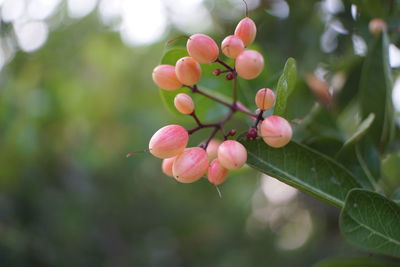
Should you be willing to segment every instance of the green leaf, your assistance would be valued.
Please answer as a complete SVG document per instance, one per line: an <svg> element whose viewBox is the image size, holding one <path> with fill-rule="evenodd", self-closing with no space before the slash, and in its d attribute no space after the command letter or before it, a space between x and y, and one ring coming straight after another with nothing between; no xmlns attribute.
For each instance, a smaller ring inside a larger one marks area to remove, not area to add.
<svg viewBox="0 0 400 267"><path fill-rule="evenodd" d="M392 195L391 199L398 204L400 204L400 188L396 189L394 193Z"/></svg>
<svg viewBox="0 0 400 267"><path fill-rule="evenodd" d="M289 120L298 119L296 120L301 120L309 115L311 111L315 104L315 98L312 92L308 87L304 80L304 79L296 81L295 90L293 90L292 94L288 97L285 114L285 118ZM301 105L298 104L301 103Z"/></svg>
<svg viewBox="0 0 400 267"><path fill-rule="evenodd" d="M283 72L281 76L278 81L276 92L276 100L274 112L274 115L284 116L286 111L287 100L289 96L292 92L295 86L297 77L296 60L290 57L286 62Z"/></svg>
<svg viewBox="0 0 400 267"><path fill-rule="evenodd" d="M342 88L335 97L336 104L339 110L343 110L347 105L351 105L353 99L357 96L359 89L359 85L360 81L363 62L363 58L356 56L349 60L349 62L340 68L339 67L336 71L344 72L345 70L347 78Z"/></svg>
<svg viewBox="0 0 400 267"><path fill-rule="evenodd" d="M163 101L168 110L173 113L177 115L182 115L176 109L174 105L174 100L175 96L179 93L189 93L191 89L185 88L180 88L182 89L172 91L168 91L166 90L160 89L160 94ZM177 60L188 55L187 51L185 48L181 47L176 47L167 51L163 56L161 60L161 64L166 64L175 65Z"/></svg>
<svg viewBox="0 0 400 267"><path fill-rule="evenodd" d="M373 252L394 256L400 256L400 207L394 202L377 193L362 189L353 189L347 197L345 205L340 216L340 229L345 238L352 244L360 248Z"/></svg>
<svg viewBox="0 0 400 267"><path fill-rule="evenodd" d="M399 169L400 163L400 154L398 151L397 153L393 153L385 156L384 160L382 162L382 172L385 179L385 184L386 184L391 188L395 188L400 186L400 167Z"/></svg>
<svg viewBox="0 0 400 267"><path fill-rule="evenodd" d="M303 119L299 125L297 125L295 131L297 140L301 140L301 143L310 147L326 155L333 157L342 146L343 144L343 138L340 130L336 123L336 119L334 115L326 109L320 106L315 106L311 111L308 116Z"/></svg>
<svg viewBox="0 0 400 267"><path fill-rule="evenodd" d="M384 148L390 142L393 137L394 131L394 111L391 98L393 85L392 82L392 76L389 63L388 54L388 46L389 46L387 34L384 31L380 36L374 39L372 44L364 61L361 76L359 93L362 115L364 119L372 113L375 114L375 119L369 133L377 147Z"/></svg>
<svg viewBox="0 0 400 267"><path fill-rule="evenodd" d="M375 118L374 114L370 114L358 127L354 133L345 143L341 149L336 155L336 159L346 167L363 187L367 189L375 189L378 187L377 182L380 177L380 159L379 154L369 138L364 138Z"/></svg>
<svg viewBox="0 0 400 267"><path fill-rule="evenodd" d="M353 145L361 139L366 133L372 124L375 118L375 116L372 112L371 114L369 114L367 118L362 121L353 135L347 140L343 146L343 148Z"/></svg>
<svg viewBox="0 0 400 267"><path fill-rule="evenodd" d="M350 2L356 5L359 10L359 13L364 17L368 18L372 18L376 17L385 18L389 13L392 2L396 2L394 1L381 1L359 0L351 0Z"/></svg>
<svg viewBox="0 0 400 267"><path fill-rule="evenodd" d="M393 262L385 260L370 258L371 257L365 258L337 258L327 259L320 262L312 266L315 267L384 267L382 266L389 267L394 267L398 266L398 263Z"/></svg>
<svg viewBox="0 0 400 267"><path fill-rule="evenodd" d="M318 152L307 147L292 141L283 148L272 148L265 144L264 140L247 140L243 135L239 140L246 148L248 152L248 156L247 165L278 179L283 182L293 186L322 200L337 207L342 207L346 196L349 191L354 188L360 187L353 176L343 167L332 159Z"/></svg>

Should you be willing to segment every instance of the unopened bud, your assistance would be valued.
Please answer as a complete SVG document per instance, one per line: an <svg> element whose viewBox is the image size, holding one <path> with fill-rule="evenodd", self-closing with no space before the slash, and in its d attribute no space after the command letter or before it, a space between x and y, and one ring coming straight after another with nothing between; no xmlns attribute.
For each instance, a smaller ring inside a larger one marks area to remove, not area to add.
<svg viewBox="0 0 400 267"><path fill-rule="evenodd" d="M178 79L175 72L175 66L169 65L160 65L156 67L155 67L152 74L152 78L154 82L158 87L162 89L171 91L172 90L176 90L182 87L182 84Z"/></svg>
<svg viewBox="0 0 400 267"><path fill-rule="evenodd" d="M213 75L218 76L221 74L221 70L220 69L216 69L214 70L213 71Z"/></svg>
<svg viewBox="0 0 400 267"><path fill-rule="evenodd" d="M247 157L247 151L244 146L240 143L234 140L226 140L219 146L218 153L218 159L222 166L229 170L234 170L239 169L246 163Z"/></svg>
<svg viewBox="0 0 400 267"><path fill-rule="evenodd" d="M235 36L239 37L243 42L246 47L253 43L255 39L257 30L254 21L248 17L246 17L239 22L235 30Z"/></svg>
<svg viewBox="0 0 400 267"><path fill-rule="evenodd" d="M241 78L249 80L252 79L256 78L262 71L264 66L264 59L262 55L258 52L254 50L246 50L239 54L239 55L236 59L235 66L237 73Z"/></svg>
<svg viewBox="0 0 400 267"><path fill-rule="evenodd" d="M256 139L258 135L257 130L257 128L255 127L251 127L248 131L246 135L247 139L252 140Z"/></svg>
<svg viewBox="0 0 400 267"><path fill-rule="evenodd" d="M236 130L235 129L231 129L228 133L228 136L234 136L236 134Z"/></svg>
<svg viewBox="0 0 400 267"><path fill-rule="evenodd" d="M218 149L218 148L222 142L223 141L221 141L217 139L213 138L208 144L206 151L208 156L209 162L217 157Z"/></svg>
<svg viewBox="0 0 400 267"><path fill-rule="evenodd" d="M264 119L260 126L261 135L264 141L270 146L276 148L282 147L289 143L292 137L292 130L291 126L287 120L279 116L274 115L268 117Z"/></svg>
<svg viewBox="0 0 400 267"><path fill-rule="evenodd" d="M234 35L229 35L231 36L227 36L222 42L221 47L223 53L228 57L234 59L244 50L244 44L242 40L238 37Z"/></svg>
<svg viewBox="0 0 400 267"><path fill-rule="evenodd" d="M169 158L163 159L162 164L162 170L164 174L170 177L173 177L172 169L173 163L175 159L175 157L171 157L173 158Z"/></svg>
<svg viewBox="0 0 400 267"><path fill-rule="evenodd" d="M188 115L194 112L194 103L192 99L189 95L182 93L180 93L176 95L174 99L174 104L176 108L180 113Z"/></svg>
<svg viewBox="0 0 400 267"><path fill-rule="evenodd" d="M215 61L218 57L219 53L219 49L217 45L214 40L210 37L204 34L195 34L191 36L187 42L187 48L189 55L195 59L198 62L202 64L211 63Z"/></svg>
<svg viewBox="0 0 400 267"><path fill-rule="evenodd" d="M163 159L172 157L176 155L184 150L188 142L188 133L186 129L181 126L177 125L169 125L160 129L154 134L150 140L149 145L149 152L155 156L155 157Z"/></svg>
<svg viewBox="0 0 400 267"><path fill-rule="evenodd" d="M222 184L226 179L227 178L228 170L222 166L218 159L214 159L210 164L208 170L208 179L211 184L218 185Z"/></svg>
<svg viewBox="0 0 400 267"><path fill-rule="evenodd" d="M208 169L208 159L206 151L202 148L198 147L194 147L190 148L186 148L183 152L176 156L175 160L173 164L173 175L176 180L183 183L190 183L196 181L202 177L206 173Z"/></svg>
<svg viewBox="0 0 400 267"><path fill-rule="evenodd" d="M185 85L190 86L197 84L200 80L201 76L201 69L200 65L196 60L191 57L183 57L177 61L175 69L177 78L181 83Z"/></svg>
<svg viewBox="0 0 400 267"><path fill-rule="evenodd" d="M275 100L275 96L274 92L270 89L266 88L262 88L264 89L260 89L256 94L255 98L255 102L257 106L260 110L267 110L271 108L274 104Z"/></svg>

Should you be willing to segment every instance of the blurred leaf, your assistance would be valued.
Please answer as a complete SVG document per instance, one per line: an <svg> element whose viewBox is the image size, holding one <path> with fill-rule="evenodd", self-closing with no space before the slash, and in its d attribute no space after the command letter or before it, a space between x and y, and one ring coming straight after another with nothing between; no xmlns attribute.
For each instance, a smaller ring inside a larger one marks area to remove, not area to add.
<svg viewBox="0 0 400 267"><path fill-rule="evenodd" d="M295 133L297 140L301 140L302 143L326 155L333 157L341 148L343 143L343 139L341 131L336 123L336 119L333 113L326 109L320 106L315 106L309 114L300 124L296 129Z"/></svg>
<svg viewBox="0 0 400 267"><path fill-rule="evenodd" d="M377 17L384 18L387 16L390 9L393 1L379 1L359 0L351 0L351 3L355 4L359 10L358 10L361 15L363 16L367 16L371 18Z"/></svg>
<svg viewBox="0 0 400 267"><path fill-rule="evenodd" d="M384 149L388 142L393 138L394 126L394 114L391 97L391 91L393 86L388 56L388 39L386 34L384 31L379 37L375 38L369 50L363 65L360 84L360 97L362 114L364 118L373 112L376 117L370 132L374 142L380 149Z"/></svg>
<svg viewBox="0 0 400 267"><path fill-rule="evenodd" d="M335 100L337 107L341 110L351 103L351 102L358 92L360 87L359 85L360 81L363 62L363 59L359 57L354 57L349 60L348 66L344 66L338 71L346 71L347 78L343 86L336 96L335 95Z"/></svg>
<svg viewBox="0 0 400 267"><path fill-rule="evenodd" d="M394 256L400 256L400 207L394 202L377 193L361 189L353 189L347 196L345 205L340 216L340 229L345 238L352 244L363 249L374 252Z"/></svg>
<svg viewBox="0 0 400 267"><path fill-rule="evenodd" d="M296 60L292 58L290 58L286 61L283 72L281 76L278 81L276 92L276 101L274 111L274 115L284 116L286 111L287 100L290 95L295 87L297 77Z"/></svg>
<svg viewBox="0 0 400 267"><path fill-rule="evenodd" d="M398 153L394 153L386 156L382 163L382 171L385 179L385 183L387 183L390 187L394 188L400 186L400 167L399 169L400 163L400 154Z"/></svg>
<svg viewBox="0 0 400 267"><path fill-rule="evenodd" d="M371 114L369 114L367 118L363 120L359 126L358 127L355 133L347 140L343 146L344 149L349 146L353 145L361 139L366 133L372 124L375 118L375 116L372 112Z"/></svg>
<svg viewBox="0 0 400 267"><path fill-rule="evenodd" d="M396 189L394 193L392 195L391 199L398 204L400 204L400 188Z"/></svg>
<svg viewBox="0 0 400 267"><path fill-rule="evenodd" d="M352 189L360 186L352 175L347 170L330 158L316 151L292 141L282 148L271 148L262 140L247 140L243 135L239 140L246 148L248 152L248 157L247 164L252 167L277 179L283 182L293 186L333 205L339 207L343 207L345 198L348 192Z"/></svg>
<svg viewBox="0 0 400 267"><path fill-rule="evenodd" d="M375 117L374 114L370 114L358 127L354 134L347 140L341 149L336 155L336 159L343 164L346 168L350 170L359 183L365 188L370 189L376 189L377 185L376 181L380 178L380 158L374 146L367 137L361 140L367 132L373 122Z"/></svg>
<svg viewBox="0 0 400 267"><path fill-rule="evenodd" d="M326 259L312 266L315 267L384 267L382 266L389 267L393 267L398 266L398 263L396 263L389 261L371 258L367 257L369 258L336 258Z"/></svg>
<svg viewBox="0 0 400 267"><path fill-rule="evenodd" d="M302 119L308 115L311 111L315 103L315 99L313 94L306 83L305 83L304 79L298 79L296 83L295 88L292 93L288 98L286 107L285 116L288 120L297 119Z"/></svg>

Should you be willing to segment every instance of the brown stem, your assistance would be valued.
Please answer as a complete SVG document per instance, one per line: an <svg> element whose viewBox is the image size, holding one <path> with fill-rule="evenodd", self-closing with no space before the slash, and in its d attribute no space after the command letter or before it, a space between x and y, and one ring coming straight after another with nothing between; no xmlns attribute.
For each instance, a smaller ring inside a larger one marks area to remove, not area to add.
<svg viewBox="0 0 400 267"><path fill-rule="evenodd" d="M258 115L254 124L254 126L256 129L260 121L262 121L264 119L263 116L264 111L262 110L261 109Z"/></svg>
<svg viewBox="0 0 400 267"><path fill-rule="evenodd" d="M257 115L245 110L238 108L236 104L237 102L236 100L235 103L231 104L228 103L224 101L206 93L198 89L197 85L193 85L195 86L185 86L192 90L193 93L197 93L206 97L210 99L223 105L224 105L232 110L241 112L247 115L251 116L255 118L257 117Z"/></svg>
<svg viewBox="0 0 400 267"><path fill-rule="evenodd" d="M234 71L234 69L222 60L219 58L218 58L214 61L220 64L225 67L232 72Z"/></svg>
<svg viewBox="0 0 400 267"><path fill-rule="evenodd" d="M198 126L202 126L202 124L199 119L195 113L195 111L194 111L190 114L189 115L193 117L196 122Z"/></svg>

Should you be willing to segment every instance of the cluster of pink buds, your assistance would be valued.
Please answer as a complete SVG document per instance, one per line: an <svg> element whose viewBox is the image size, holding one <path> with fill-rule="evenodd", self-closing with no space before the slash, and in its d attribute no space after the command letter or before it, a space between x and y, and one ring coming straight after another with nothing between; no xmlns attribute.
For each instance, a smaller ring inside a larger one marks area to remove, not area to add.
<svg viewBox="0 0 400 267"><path fill-rule="evenodd" d="M185 87L189 88L193 94L200 94L228 107L229 111L224 118L215 123L202 123L195 113L195 103L190 95L183 93L177 94L174 100L174 105L179 112L192 117L198 126L190 130L178 125L169 125L162 128L155 133L149 143L149 152L158 158L163 159L162 170L166 175L173 177L178 181L184 183L191 183L206 175L211 184L218 185L226 180L229 170L236 170L242 168L247 160L247 152L245 147L237 141L228 139L237 133L234 129L225 132L224 125L237 112L243 112L253 119L254 123L247 132L247 139L261 138L272 147L278 148L287 144L292 139L292 129L287 120L278 116L263 117L264 112L273 107L275 100L275 95L273 91L267 88L260 89L255 96L255 102L258 108L256 113L251 112L237 101L237 85L236 81L239 77L247 80L256 78L262 72L264 65L264 58L260 53L254 50L246 49L255 39L257 30L254 21L247 16L238 23L233 35L228 36L221 42L221 51L225 56L235 60L233 68L220 58L219 47L212 38L204 34L195 34L189 37L186 46L189 56L181 58L173 65L159 65L153 71L152 78L156 85L164 90L173 91ZM227 80L233 80L232 87L232 102L226 102L199 89L197 85L201 79L202 73L201 64L208 64L218 62L224 69L214 69L213 74L218 76L224 73ZM208 139L197 147L187 147L189 136L204 128L214 128ZM214 138L219 132L222 136L224 142Z"/></svg>

